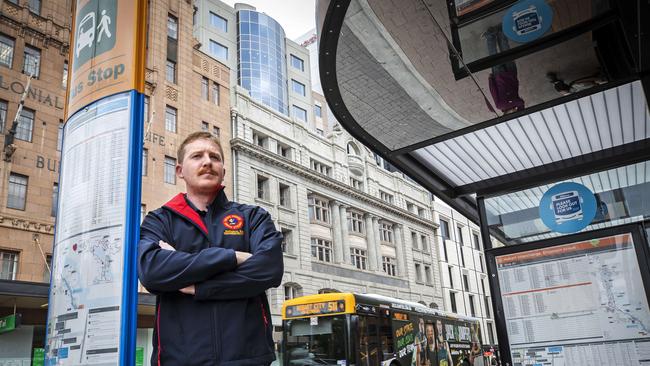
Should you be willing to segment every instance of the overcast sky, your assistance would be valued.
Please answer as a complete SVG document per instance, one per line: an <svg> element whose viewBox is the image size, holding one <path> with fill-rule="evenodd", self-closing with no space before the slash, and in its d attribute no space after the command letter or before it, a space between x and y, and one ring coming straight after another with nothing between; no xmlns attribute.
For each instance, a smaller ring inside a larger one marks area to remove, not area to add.
<svg viewBox="0 0 650 366"><path fill-rule="evenodd" d="M233 7L235 3L245 3L254 6L260 12L265 13L278 21L285 31L286 37L293 40L315 27L315 0L221 0Z"/></svg>

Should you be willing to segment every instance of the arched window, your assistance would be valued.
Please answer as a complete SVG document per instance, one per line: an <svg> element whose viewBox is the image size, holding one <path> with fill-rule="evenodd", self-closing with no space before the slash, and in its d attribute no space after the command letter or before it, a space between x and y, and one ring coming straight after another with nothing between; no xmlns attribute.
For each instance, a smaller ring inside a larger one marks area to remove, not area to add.
<svg viewBox="0 0 650 366"><path fill-rule="evenodd" d="M426 304L426 302L422 301L418 301L418 303L424 306L428 306Z"/></svg>
<svg viewBox="0 0 650 366"><path fill-rule="evenodd" d="M318 290L318 294L335 293L340 293L340 291L335 289L328 288L325 288Z"/></svg>
<svg viewBox="0 0 650 366"><path fill-rule="evenodd" d="M347 153L350 155L360 155L360 153L358 147L353 142L349 142L347 145Z"/></svg>
<svg viewBox="0 0 650 366"><path fill-rule="evenodd" d="M289 282L284 284L284 300L287 300L302 296L302 287L298 284L293 282Z"/></svg>
<svg viewBox="0 0 650 366"><path fill-rule="evenodd" d="M434 302L433 302L429 304L429 307L433 309L439 309L439 306Z"/></svg>

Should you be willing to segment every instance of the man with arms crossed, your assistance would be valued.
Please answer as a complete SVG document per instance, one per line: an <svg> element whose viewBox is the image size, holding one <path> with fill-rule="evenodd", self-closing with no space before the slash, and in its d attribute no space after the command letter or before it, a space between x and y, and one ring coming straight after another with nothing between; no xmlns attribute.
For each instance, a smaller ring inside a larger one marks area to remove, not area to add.
<svg viewBox="0 0 650 366"><path fill-rule="evenodd" d="M219 140L206 132L196 132L189 135L179 147L176 175L185 181L187 193L178 194L162 207L149 213L142 223L138 255L138 270L140 281L147 290L156 295L156 310L151 365L268 365L275 359L270 312L265 290L280 285L283 273L282 236L276 229L269 214L260 207L229 202L223 190L224 168L223 153Z"/></svg>

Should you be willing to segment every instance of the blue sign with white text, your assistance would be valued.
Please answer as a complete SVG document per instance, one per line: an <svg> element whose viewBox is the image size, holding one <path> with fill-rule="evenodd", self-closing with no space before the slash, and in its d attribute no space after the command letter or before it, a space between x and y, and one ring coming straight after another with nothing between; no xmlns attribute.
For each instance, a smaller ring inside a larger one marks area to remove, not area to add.
<svg viewBox="0 0 650 366"><path fill-rule="evenodd" d="M512 40L519 43L526 43L534 40L545 34L550 28L552 23L553 13L549 5L542 0L524 0L517 3L507 10L503 17L502 22L503 33Z"/></svg>
<svg viewBox="0 0 650 366"><path fill-rule="evenodd" d="M592 222L596 215L597 207L596 199L593 193L585 186L574 182L564 182L556 185L546 191L541 200L539 206L539 214L541 219L546 226L553 231L561 233L571 233L578 232L586 227Z"/></svg>

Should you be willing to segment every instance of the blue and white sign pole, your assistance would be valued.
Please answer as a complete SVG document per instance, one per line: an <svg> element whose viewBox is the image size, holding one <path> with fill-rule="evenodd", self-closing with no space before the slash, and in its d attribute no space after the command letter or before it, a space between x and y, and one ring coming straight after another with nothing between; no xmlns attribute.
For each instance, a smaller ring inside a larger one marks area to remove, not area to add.
<svg viewBox="0 0 650 366"><path fill-rule="evenodd" d="M76 0L75 23L71 38L71 56L72 71L70 76L61 160L60 185L45 347L46 365L134 365L135 349L137 318L137 280L136 257L139 234L143 130L144 86L144 56L146 0Z"/></svg>

